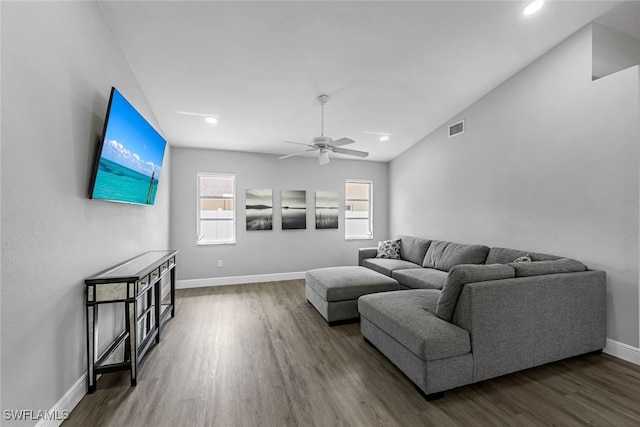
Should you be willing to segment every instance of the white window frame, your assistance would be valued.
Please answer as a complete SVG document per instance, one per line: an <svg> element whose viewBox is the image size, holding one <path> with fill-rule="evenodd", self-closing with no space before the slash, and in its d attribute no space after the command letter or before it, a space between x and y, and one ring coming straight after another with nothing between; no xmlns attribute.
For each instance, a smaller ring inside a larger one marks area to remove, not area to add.
<svg viewBox="0 0 640 427"><path fill-rule="evenodd" d="M345 193L344 197L345 207L345 240L372 240L374 235L373 208L373 180L353 179L345 179ZM350 220L347 216L347 205L350 200L357 200L355 199L347 199L347 192L346 188L348 183L365 184L369 184L369 211L368 215L369 223L369 234L365 235L355 236L351 236L347 235L348 228L346 222Z"/></svg>
<svg viewBox="0 0 640 427"><path fill-rule="evenodd" d="M236 175L227 173L214 173L198 172L197 174L196 189L196 208L197 224L196 245L214 245L235 244L236 242L237 231L236 224L237 219L236 210L237 199L236 188ZM233 210L232 208L233 219L205 219L201 218L201 200L200 179L203 177L232 178L232 189L233 193L232 198ZM206 221L232 221L232 240L209 240L203 241L204 236L201 233L201 224L203 220Z"/></svg>

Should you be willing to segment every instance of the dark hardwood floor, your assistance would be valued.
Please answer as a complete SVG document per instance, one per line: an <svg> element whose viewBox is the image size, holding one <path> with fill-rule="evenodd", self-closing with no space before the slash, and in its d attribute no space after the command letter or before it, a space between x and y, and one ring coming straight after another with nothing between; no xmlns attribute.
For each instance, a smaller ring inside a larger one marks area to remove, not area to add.
<svg viewBox="0 0 640 427"><path fill-rule="evenodd" d="M96 392L83 398L63 426L422 426L640 426L640 367L604 354L578 357L448 391L443 399L429 403L418 393L411 382L374 348L365 343L359 331L359 323L329 327L304 297L304 281L299 280L177 291L176 317L167 323L161 343L152 348L141 364L137 388L129 387L128 373L104 374L98 382Z"/></svg>

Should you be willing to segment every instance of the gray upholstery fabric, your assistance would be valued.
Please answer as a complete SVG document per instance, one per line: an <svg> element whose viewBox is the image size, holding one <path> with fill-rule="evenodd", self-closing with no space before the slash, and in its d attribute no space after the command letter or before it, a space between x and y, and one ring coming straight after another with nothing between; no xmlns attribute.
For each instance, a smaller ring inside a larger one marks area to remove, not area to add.
<svg viewBox="0 0 640 427"><path fill-rule="evenodd" d="M425 393L433 393L601 349L606 345L606 277L604 272L590 270L578 261L547 254L535 253L503 248L488 248L478 245L463 245L447 242L431 241L422 265L433 268L396 269L397 265L385 266L402 288L426 283L439 277L430 276L431 272L439 272L446 277L443 289L414 289L361 296L358 300L362 334L369 340ZM525 263L512 263L515 259L529 254L534 261ZM465 353L467 342L470 350Z"/></svg>
<svg viewBox="0 0 640 427"><path fill-rule="evenodd" d="M377 294L364 295L358 299L358 309L360 314L396 340L419 358L425 360L434 360L462 355L468 353L471 348L468 332L461 328L437 317L433 312L440 292L436 290L422 290L395 291Z"/></svg>
<svg viewBox="0 0 640 427"><path fill-rule="evenodd" d="M524 263L510 263L508 265L514 268L516 277L521 277L543 275L547 274L566 273L585 271L587 268L584 264L576 260L568 258L561 258L556 260L540 261L536 261Z"/></svg>
<svg viewBox="0 0 640 427"><path fill-rule="evenodd" d="M528 255L535 261L552 260L561 258L553 255L529 252L499 247L492 247L490 249L485 262L487 264L508 264L514 262L517 258Z"/></svg>
<svg viewBox="0 0 640 427"><path fill-rule="evenodd" d="M415 268L419 268L420 266L411 262L403 260L386 259L378 258L367 258L362 261L362 266L366 267L377 272L385 275L391 277L394 270L403 269Z"/></svg>
<svg viewBox="0 0 640 427"><path fill-rule="evenodd" d="M368 340L426 394L436 393L472 383L473 375L473 359L472 354L468 353L458 356L435 360L425 361L419 358L396 340L371 322L364 315L361 319L361 333Z"/></svg>
<svg viewBox="0 0 640 427"><path fill-rule="evenodd" d="M414 289L442 289L449 273L446 272L429 268L415 268L413 269L406 269L396 270L392 272L392 277L398 281L403 286Z"/></svg>
<svg viewBox="0 0 640 427"><path fill-rule="evenodd" d="M422 265L423 267L434 268L444 271L449 271L453 266L461 264L484 264L489 250L488 246L480 245L473 245L433 240L428 249Z"/></svg>
<svg viewBox="0 0 640 427"><path fill-rule="evenodd" d="M355 300L360 296L367 293L380 292L400 289L396 280L363 267L355 266L344 266L342 267L333 267L310 270L305 273L306 285L310 287L320 296L325 300L329 302L351 300Z"/></svg>
<svg viewBox="0 0 640 427"><path fill-rule="evenodd" d="M401 259L412 262L421 266L431 241L429 240L417 237L405 235L398 236L401 241Z"/></svg>
<svg viewBox="0 0 640 427"><path fill-rule="evenodd" d="M371 258L375 258L377 254L377 247L371 247L367 248L362 248L358 249L358 266L362 266L363 264L363 260L366 259Z"/></svg>
<svg viewBox="0 0 640 427"><path fill-rule="evenodd" d="M328 302L319 295L310 287L306 285L305 294L307 299L322 316L327 322L333 322L360 318L357 306L357 299L344 301Z"/></svg>
<svg viewBox="0 0 640 427"><path fill-rule="evenodd" d="M568 274L553 274L474 283L464 286L452 322L470 332L473 345L474 371L474 381L479 381L566 358L602 349L606 343L606 277L604 272L594 270Z"/></svg>
<svg viewBox="0 0 640 427"><path fill-rule="evenodd" d="M515 277L515 272L513 268L509 266L501 264L481 265L472 265L471 264L454 266L450 271L437 303L435 312L438 317L449 322L452 317L458 301L458 299L464 285L470 283L511 278Z"/></svg>

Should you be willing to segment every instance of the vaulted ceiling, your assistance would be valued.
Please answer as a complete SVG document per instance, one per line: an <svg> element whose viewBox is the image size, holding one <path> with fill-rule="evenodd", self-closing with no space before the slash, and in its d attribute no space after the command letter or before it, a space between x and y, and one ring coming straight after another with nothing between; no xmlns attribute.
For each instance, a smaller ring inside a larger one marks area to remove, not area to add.
<svg viewBox="0 0 640 427"><path fill-rule="evenodd" d="M322 93L329 95L324 117L324 134L334 138L349 137L357 142L348 147L371 152L368 160L389 161L577 30L616 6L612 1L548 1L537 15L523 16L524 1L282 1L233 2L211 1L102 1L101 6L169 143L173 146L236 150L283 155L299 151L299 147L281 142L285 140L307 143L320 134L320 108L315 98ZM219 119L215 125L203 121L208 114ZM380 142L380 135L389 134L389 141Z"/></svg>

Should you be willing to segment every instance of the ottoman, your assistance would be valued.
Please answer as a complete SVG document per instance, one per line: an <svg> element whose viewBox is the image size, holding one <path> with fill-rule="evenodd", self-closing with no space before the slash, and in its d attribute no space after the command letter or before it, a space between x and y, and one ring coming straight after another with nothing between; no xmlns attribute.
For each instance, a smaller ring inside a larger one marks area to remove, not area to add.
<svg viewBox="0 0 640 427"><path fill-rule="evenodd" d="M361 266L341 266L316 269L310 270L305 273L306 287L306 297L308 301L324 318L330 326L350 320L358 320L359 316L357 300L361 295L402 289L395 279Z"/></svg>

